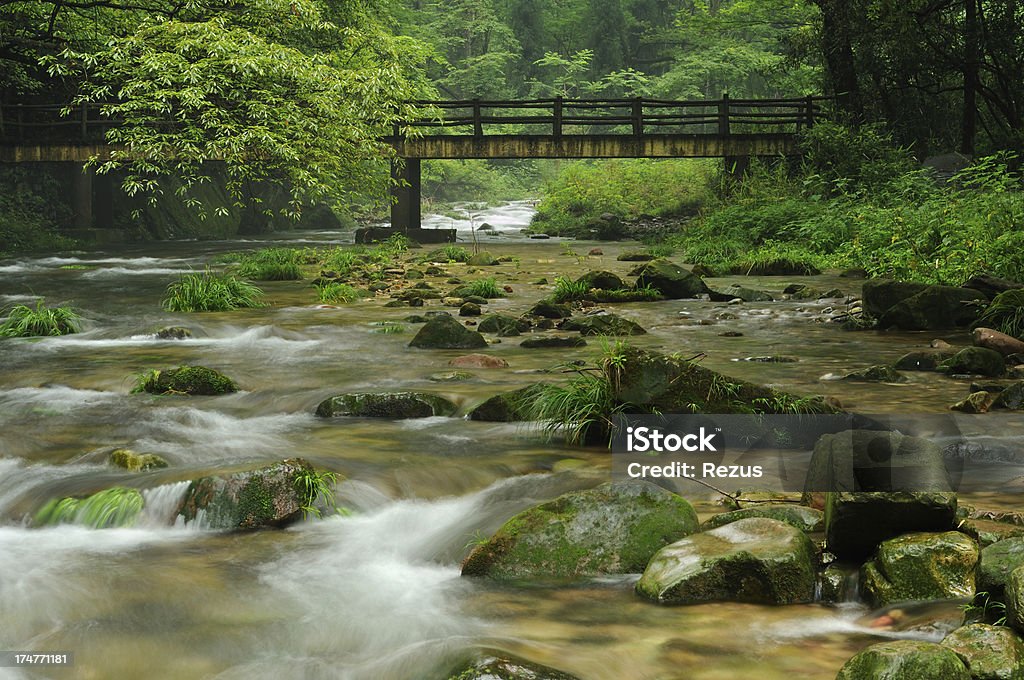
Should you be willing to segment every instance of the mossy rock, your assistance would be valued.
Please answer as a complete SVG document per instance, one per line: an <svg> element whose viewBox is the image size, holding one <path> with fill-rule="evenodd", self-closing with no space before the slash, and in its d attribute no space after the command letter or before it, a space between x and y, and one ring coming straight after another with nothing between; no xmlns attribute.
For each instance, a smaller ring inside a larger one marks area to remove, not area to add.
<svg viewBox="0 0 1024 680"><path fill-rule="evenodd" d="M810 261L781 256L772 258L737 262L730 267L730 273L735 274L755 276L813 276L821 273L819 269Z"/></svg>
<svg viewBox="0 0 1024 680"><path fill-rule="evenodd" d="M234 381L215 370L201 366L190 366L184 365L173 369L153 371L146 375L139 385L134 391L159 395L168 394L199 395L218 395L236 392L238 388Z"/></svg>
<svg viewBox="0 0 1024 680"><path fill-rule="evenodd" d="M529 315L552 319L561 319L570 317L572 313L569 305L560 304L544 300L541 300L528 310Z"/></svg>
<svg viewBox="0 0 1024 680"><path fill-rule="evenodd" d="M1007 578L1004 593L1004 600L1006 608L1006 620L1017 632L1024 632L1024 566L1012 569Z"/></svg>
<svg viewBox="0 0 1024 680"><path fill-rule="evenodd" d="M1007 627L976 623L959 628L948 635L941 644L955 652L965 664L974 680L1024 680L1024 644L1015 632Z"/></svg>
<svg viewBox="0 0 1024 680"><path fill-rule="evenodd" d="M471 373L462 371L446 371L432 374L427 378L432 382L463 382L476 379L475 375Z"/></svg>
<svg viewBox="0 0 1024 680"><path fill-rule="evenodd" d="M951 410L967 413L975 414L986 413L991 407L995 400L995 395L987 391L978 391L970 393L965 399L950 406Z"/></svg>
<svg viewBox="0 0 1024 680"><path fill-rule="evenodd" d="M529 349L576 348L586 346L587 342L580 337L569 337L546 336L542 337L532 337L522 341L519 347Z"/></svg>
<svg viewBox="0 0 1024 680"><path fill-rule="evenodd" d="M941 533L913 533L881 542L876 557L864 565L861 572L862 589L873 606L883 606L897 601L973 598L976 591L975 571L979 558L979 550L976 541L962 533L952 531Z"/></svg>
<svg viewBox="0 0 1024 680"><path fill-rule="evenodd" d="M903 376L896 370L890 366L876 365L868 368L848 373L841 378L842 380L860 382L876 382L899 383L907 382L907 378Z"/></svg>
<svg viewBox="0 0 1024 680"><path fill-rule="evenodd" d="M741 520L682 539L660 550L650 561L636 586L636 593L661 604L691 604L707 602L732 601L765 604L789 604L813 601L815 589L815 547L802 531L786 523L763 517L754 517Z"/></svg>
<svg viewBox="0 0 1024 680"><path fill-rule="evenodd" d="M958 655L952 650L935 643L916 640L897 640L873 645L860 652L846 662L837 675L835 680L971 680L971 674Z"/></svg>
<svg viewBox="0 0 1024 680"><path fill-rule="evenodd" d="M829 551L843 558L855 559L867 556L883 541L913 531L942 532L953 528L956 506L956 495L950 492L903 492L827 492L825 516L827 546Z"/></svg>
<svg viewBox="0 0 1024 680"><path fill-rule="evenodd" d="M637 271L638 278L636 282L637 287L649 286L668 298L672 299L693 298L703 294L709 294L710 290L701 278L664 258L659 258L642 265Z"/></svg>
<svg viewBox="0 0 1024 680"><path fill-rule="evenodd" d="M1024 566L1024 537L1012 537L997 542L983 548L981 552L978 573L978 591L987 592L993 597L1002 598L1010 574L1019 567Z"/></svg>
<svg viewBox="0 0 1024 680"><path fill-rule="evenodd" d="M465 317L480 316L482 312L480 305L471 301L467 301L462 304L459 309L459 316Z"/></svg>
<svg viewBox="0 0 1024 680"><path fill-rule="evenodd" d="M193 333L189 328L178 326L161 327L155 334L155 338L163 340L181 340L191 338L193 337Z"/></svg>
<svg viewBox="0 0 1024 680"><path fill-rule="evenodd" d="M849 578L849 574L836 564L829 564L819 575L820 601L826 603L838 603L847 600L847 585Z"/></svg>
<svg viewBox="0 0 1024 680"><path fill-rule="evenodd" d="M477 327L478 332L483 333L494 333L501 337L507 337L516 336L530 329L530 324L528 321L507 315L497 314L488 314L481 319Z"/></svg>
<svg viewBox="0 0 1024 680"><path fill-rule="evenodd" d="M718 293L723 299L740 299L746 302L767 302L774 301L774 297L766 292L753 289L737 285L733 285Z"/></svg>
<svg viewBox="0 0 1024 680"><path fill-rule="evenodd" d="M159 456L154 454L140 454L125 448L116 448L109 454L108 459L112 465L134 472L144 471L154 469L168 468L168 464L166 460Z"/></svg>
<svg viewBox="0 0 1024 680"><path fill-rule="evenodd" d="M579 331L582 336L593 336L597 335L610 336L630 336L646 334L646 330L634 321L625 318L614 314L604 313L573 317L566 320L559 325L560 330L573 331Z"/></svg>
<svg viewBox="0 0 1024 680"><path fill-rule="evenodd" d="M986 297L980 292L968 289L946 286L928 286L923 290L898 302L878 316L878 325L879 329L922 330L932 330L949 329L968 326L976 320L987 301ZM865 282L865 291L869 282Z"/></svg>
<svg viewBox="0 0 1024 680"><path fill-rule="evenodd" d="M310 499L305 498L300 479L315 472L308 462L298 458L288 459L249 471L203 477L191 483L176 514L189 523L201 518L205 526L214 529L246 530L283 527L300 519Z"/></svg>
<svg viewBox="0 0 1024 680"><path fill-rule="evenodd" d="M391 392L389 393L351 393L334 396L323 401L317 406L316 415L320 417L336 417L340 416L361 417L374 417L396 419L420 418L435 416L451 416L457 409L455 404L439 395L423 392Z"/></svg>
<svg viewBox="0 0 1024 680"><path fill-rule="evenodd" d="M617 256L616 261L633 262L646 262L655 259L654 256L646 252L640 251L626 251Z"/></svg>
<svg viewBox="0 0 1024 680"><path fill-rule="evenodd" d="M870 316L877 319L896 304L921 292L928 288L928 284L909 282L903 282L880 278L865 281L862 288L862 302L866 313Z"/></svg>
<svg viewBox="0 0 1024 680"><path fill-rule="evenodd" d="M478 332L466 328L451 316L436 316L431 318L417 333L408 346L425 349L473 349L486 347L487 343L483 336Z"/></svg>
<svg viewBox="0 0 1024 680"><path fill-rule="evenodd" d="M1024 406L1024 381L1018 381L1008 386L999 392L990 408L996 409L1021 410Z"/></svg>
<svg viewBox="0 0 1024 680"><path fill-rule="evenodd" d="M998 542L1011 538L1024 537L1024 526L1017 525L993 520L969 518L961 521L958 529L976 540L983 549Z"/></svg>
<svg viewBox="0 0 1024 680"><path fill-rule="evenodd" d="M590 271L577 278L575 282L586 284L587 289L617 290L625 288L626 284L618 275L612 272L602 270L600 271Z"/></svg>
<svg viewBox="0 0 1024 680"><path fill-rule="evenodd" d="M530 385L516 390L499 394L491 397L469 411L468 416L470 420L493 422L518 422L528 420L528 404L538 389L539 385Z"/></svg>
<svg viewBox="0 0 1024 680"><path fill-rule="evenodd" d="M765 503L742 509L716 515L702 523L701 530L705 531L751 517L765 517L784 522L805 532L814 532L824 530L824 513L819 510L801 505L781 503Z"/></svg>
<svg viewBox="0 0 1024 680"><path fill-rule="evenodd" d="M484 576L499 580L528 581L564 581L601 575L640 572L659 549L695 531L698 525L696 514L685 498L650 483L634 481L605 483L594 489L569 493L554 500L529 509L508 520L487 542L476 547L462 564L463 576Z"/></svg>
<svg viewBox="0 0 1024 680"><path fill-rule="evenodd" d="M448 680L580 680L576 677L560 671L523 660L505 656L498 657L490 656L468 665L461 666L450 674Z"/></svg>
<svg viewBox="0 0 1024 680"><path fill-rule="evenodd" d="M467 261L467 264L471 266L495 266L499 264L498 260L492 256L488 251L482 251L476 254L471 255Z"/></svg>
<svg viewBox="0 0 1024 680"><path fill-rule="evenodd" d="M994 350L982 347L969 347L963 349L950 358L940 363L937 369L952 374L961 374L980 375L988 377L998 377L1003 375L1006 370L1005 358L999 353Z"/></svg>

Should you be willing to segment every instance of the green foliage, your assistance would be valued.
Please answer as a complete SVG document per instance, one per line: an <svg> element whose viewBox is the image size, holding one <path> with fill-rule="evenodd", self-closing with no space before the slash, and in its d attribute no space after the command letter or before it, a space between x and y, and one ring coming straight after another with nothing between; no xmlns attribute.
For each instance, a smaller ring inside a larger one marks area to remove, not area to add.
<svg viewBox="0 0 1024 680"><path fill-rule="evenodd" d="M304 517L314 516L318 518L321 517L321 505L336 514L347 514L338 507L334 493L334 488L338 480L338 475L330 471L318 471L310 469L302 469L294 476L294 485L301 498L301 504Z"/></svg>
<svg viewBox="0 0 1024 680"><path fill-rule="evenodd" d="M464 263L468 261L471 255L464 247L452 245L447 245L443 247L433 250L424 257L424 261L455 262Z"/></svg>
<svg viewBox="0 0 1024 680"><path fill-rule="evenodd" d="M34 524L41 526L69 523L81 524L96 529L127 526L132 525L143 507L143 498L139 490L121 487L114 487L81 499L71 497L50 501L34 515Z"/></svg>
<svg viewBox="0 0 1024 680"><path fill-rule="evenodd" d="M894 180L905 176L916 168L916 162L907 149L898 147L890 134L882 124L862 125L857 127L824 121L806 130L801 134L801 143L807 164L816 174L810 176L809 181L818 181L822 193L872 195L889 189Z"/></svg>
<svg viewBox="0 0 1024 680"><path fill-rule="evenodd" d="M347 284L336 282L330 282L318 287L318 299L323 303L329 304L338 303L350 303L360 298L361 294L359 290Z"/></svg>
<svg viewBox="0 0 1024 680"><path fill-rule="evenodd" d="M698 160L608 160L597 162L580 161L566 164L559 175L547 186L545 195L539 204L532 229L555 235L571 235L579 232L605 212L620 216L647 214L657 216L689 215L695 213L701 204L710 197L710 184L713 174L712 165Z"/></svg>
<svg viewBox="0 0 1024 680"><path fill-rule="evenodd" d="M1024 337L1024 290L1016 289L1002 292L995 297L975 324L976 327L989 327L1016 338Z"/></svg>
<svg viewBox="0 0 1024 680"><path fill-rule="evenodd" d="M242 259L235 272L239 277L262 281L297 280L302 279L302 271L299 263L292 261L273 261L268 258L248 257Z"/></svg>
<svg viewBox="0 0 1024 680"><path fill-rule="evenodd" d="M495 277L487 277L487 278L475 280L459 288L460 295L463 297L476 296L489 299L504 297L505 293L497 283Z"/></svg>
<svg viewBox="0 0 1024 680"><path fill-rule="evenodd" d="M555 278L555 285L550 298L553 302L562 303L587 299L590 289L586 281L576 281L566 277L560 276Z"/></svg>
<svg viewBox="0 0 1024 680"><path fill-rule="evenodd" d="M0 185L6 188L0 192L0 256L23 252L61 250L75 247L75 241L59 233L58 225L66 223L71 216L62 186L53 172L33 164L24 166L0 165Z"/></svg>
<svg viewBox="0 0 1024 680"><path fill-rule="evenodd" d="M217 274L208 269L202 274L184 274L175 282L169 285L161 304L165 310L175 312L226 311L242 308L261 306L262 291L251 283L226 274Z"/></svg>
<svg viewBox="0 0 1024 680"><path fill-rule="evenodd" d="M44 299L38 299L35 308L24 305L16 305L8 311L7 319L0 326L0 337L17 337L60 336L79 332L81 317L68 306L44 307Z"/></svg>
<svg viewBox="0 0 1024 680"><path fill-rule="evenodd" d="M238 388L234 381L217 371L201 366L191 366L183 365L173 369L163 370L154 369L136 375L132 393L147 393L159 395L170 394L180 394L215 395L236 392Z"/></svg>

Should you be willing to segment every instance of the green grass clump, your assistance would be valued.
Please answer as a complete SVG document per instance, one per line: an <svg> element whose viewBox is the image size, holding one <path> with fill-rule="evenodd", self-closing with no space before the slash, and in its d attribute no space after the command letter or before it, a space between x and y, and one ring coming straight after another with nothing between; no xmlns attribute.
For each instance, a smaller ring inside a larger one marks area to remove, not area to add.
<svg viewBox="0 0 1024 680"><path fill-rule="evenodd" d="M553 302L560 303L583 300L587 299L590 289L587 281L575 281L567 277L558 276L555 280L555 287L550 297Z"/></svg>
<svg viewBox="0 0 1024 680"><path fill-rule="evenodd" d="M186 274L181 276L179 280L169 285L161 304L165 310L175 312L228 311L241 308L261 307L262 291L254 285L231 275L217 274L208 270L201 274Z"/></svg>
<svg viewBox="0 0 1024 680"><path fill-rule="evenodd" d="M348 514L348 512L337 505L334 493L334 488L338 481L338 474L328 471L319 471L304 468L296 474L293 481L296 489L301 499L301 506L304 517L310 516L321 517L321 506L336 514Z"/></svg>
<svg viewBox="0 0 1024 680"><path fill-rule="evenodd" d="M80 316L67 306L49 307L44 307L44 299L39 299L35 308L24 305L18 305L11 308L5 321L0 326L0 337L20 337L61 336L80 332Z"/></svg>
<svg viewBox="0 0 1024 680"><path fill-rule="evenodd" d="M260 263L250 262L241 264L235 271L238 276L249 279L263 281L273 281L298 280L302 278L302 272L300 266L294 262L282 263Z"/></svg>
<svg viewBox="0 0 1024 680"><path fill-rule="evenodd" d="M662 299L661 293L648 285L631 289L627 288L623 289L607 290L595 289L591 292L590 299L596 302L608 303L627 302L655 301Z"/></svg>
<svg viewBox="0 0 1024 680"><path fill-rule="evenodd" d="M560 434L571 444L593 443L611 431L614 416L624 408L614 400L611 382L605 372L582 372L566 385L541 385L531 393L530 400L522 405L527 419L541 422L549 440Z"/></svg>
<svg viewBox="0 0 1024 680"><path fill-rule="evenodd" d="M495 278L489 277L471 282L459 288L460 296L463 297L476 296L489 299L504 297L504 291L498 285Z"/></svg>
<svg viewBox="0 0 1024 680"><path fill-rule="evenodd" d="M350 285L336 282L330 282L318 287L318 297L321 302L330 304L335 303L350 303L360 298L361 294L359 290Z"/></svg>
<svg viewBox="0 0 1024 680"><path fill-rule="evenodd" d="M1024 289L1016 289L1002 292L995 297L974 325L976 327L989 327L1016 338L1024 338Z"/></svg>
<svg viewBox="0 0 1024 680"><path fill-rule="evenodd" d="M447 245L443 247L433 250L424 257L424 261L456 262L465 263L470 259L471 255L466 249L460 246L451 245Z"/></svg>
<svg viewBox="0 0 1024 680"><path fill-rule="evenodd" d="M114 487L81 499L71 497L52 500L35 514L34 523L39 526L54 525L64 523L75 523L98 529L105 528L129 526L134 523L143 507L143 499L139 490L121 487Z"/></svg>

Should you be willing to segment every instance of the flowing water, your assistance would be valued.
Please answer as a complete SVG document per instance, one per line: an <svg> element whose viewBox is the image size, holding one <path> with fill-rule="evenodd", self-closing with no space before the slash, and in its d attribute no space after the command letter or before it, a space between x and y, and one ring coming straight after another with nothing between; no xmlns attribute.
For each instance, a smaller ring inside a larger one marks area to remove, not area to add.
<svg viewBox="0 0 1024 680"><path fill-rule="evenodd" d="M428 380L460 352L409 350L412 332L380 334L378 321L400 321L410 310L384 308L381 298L328 309L317 305L308 282L265 283L270 307L226 313L176 314L160 311L160 294L179 272L202 268L218 253L263 245L349 243L351 234L316 232L245 241L152 243L108 252L0 261L0 304L71 301L86 317L85 332L70 337L0 341L0 650L74 651L72 668L37 671L0 668L2 678L343 678L374 680L436 678L481 650L500 650L592 679L831 678L847 658L882 634L858 622L867 611L857 605L768 607L727 603L666 609L640 600L631 593L635 575L564 587L513 588L459 577L459 564L471 545L525 507L609 479L607 452L545 443L530 427L441 418L406 421L314 419L312 412L324 397L350 390L430 389L468 406L501 391L562 375L542 372L571 358L596 356L599 342L583 350L522 350L513 338L489 348L512 368L477 372L475 380L451 384ZM905 385L854 384L823 380L823 376L891 361L909 349L927 345L930 334L845 333L823 319L844 300L726 305L691 300L616 305L651 332L634 340L637 345L696 356L713 369L801 393L829 394L854 410L939 413L964 395L964 384L935 374L912 374ZM298 455L344 476L336 495L353 514L302 523L288 530L229 534L169 522L190 478ZM599 268L625 273L632 265L614 260L624 244L601 244L604 255L587 256L592 243L527 240L517 234L531 213L524 203L472 215L461 227L460 239L480 238L492 253L517 258L493 271L515 293L488 306L508 313L521 313L552 287L530 282ZM117 484L144 489L146 512L134 528L94 530L72 525L30 529L24 520L50 498L97 491ZM235 378L243 391L223 397L154 397L129 393L137 373L183 363L209 365ZM164 456L171 468L132 474L109 467L105 454L121 446ZM1016 490L996 486L977 501L993 510L1013 508ZM155 339L156 328L187 325L196 337L181 341ZM856 282L823 275L805 282L856 293ZM703 517L717 510L707 492L694 488L691 497ZM743 283L778 293L789 279L756 277ZM763 355L793 355L793 364L742 361ZM498 230L487 235L467 230L486 221ZM741 330L743 337L720 338L722 330ZM567 457L581 461L576 466L554 465ZM994 413L986 423L1010 423Z"/></svg>

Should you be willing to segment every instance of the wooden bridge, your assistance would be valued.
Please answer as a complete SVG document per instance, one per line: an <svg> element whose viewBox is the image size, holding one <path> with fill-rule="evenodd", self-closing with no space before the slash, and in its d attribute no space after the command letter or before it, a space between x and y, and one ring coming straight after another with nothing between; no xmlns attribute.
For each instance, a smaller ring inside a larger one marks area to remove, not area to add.
<svg viewBox="0 0 1024 680"><path fill-rule="evenodd" d="M780 99L732 99L725 95L719 100L679 101L641 98L590 100L560 98L506 101L417 101L423 116L396 126L385 140L395 148L398 158L391 166L395 181L391 228L405 231L420 228L420 160L427 159L623 158L723 158L731 171L742 171L750 158L798 154L796 134L823 116L824 97ZM52 105L0 105L0 163L39 162L82 163L109 153L103 134L117 122L100 116L100 105L78 106L63 116L60 107ZM76 212L91 215L91 176L81 172L74 188Z"/></svg>

